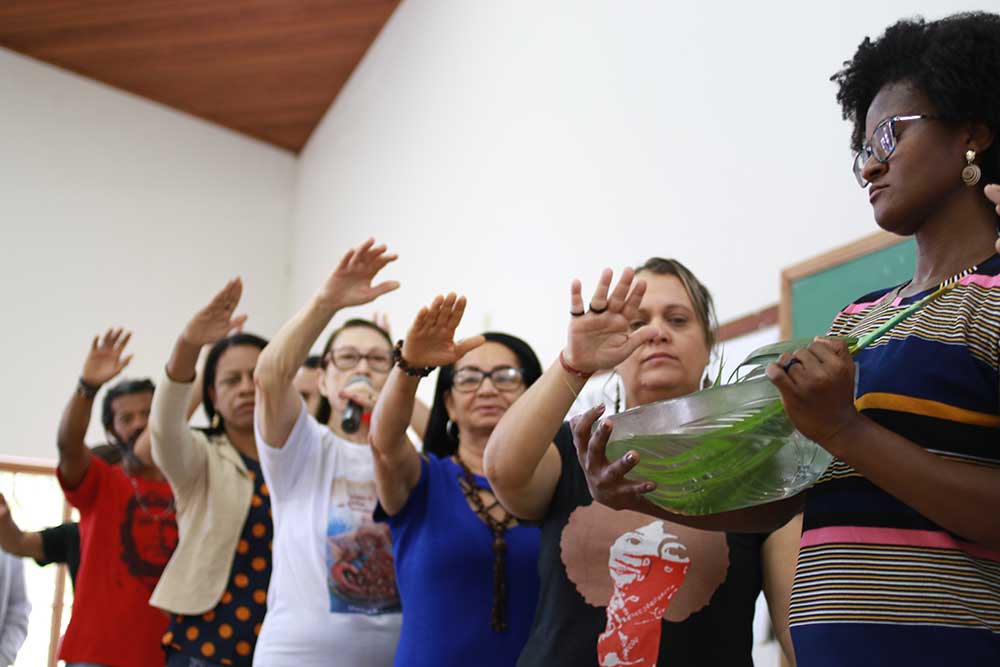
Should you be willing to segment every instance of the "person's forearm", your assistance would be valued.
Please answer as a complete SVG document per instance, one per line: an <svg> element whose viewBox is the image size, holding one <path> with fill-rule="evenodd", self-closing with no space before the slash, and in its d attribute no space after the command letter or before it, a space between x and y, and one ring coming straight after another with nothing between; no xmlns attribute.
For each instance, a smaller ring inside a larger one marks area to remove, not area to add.
<svg viewBox="0 0 1000 667"><path fill-rule="evenodd" d="M425 436L430 417L430 408L418 398L414 398L409 425L422 440Z"/></svg>
<svg viewBox="0 0 1000 667"><path fill-rule="evenodd" d="M413 449L405 441L406 430L409 423L408 415L412 414L416 398L416 393L420 378L409 376L397 367L391 371L380 393L372 415L370 437L372 447L377 456L390 460L398 458L398 453L408 448Z"/></svg>
<svg viewBox="0 0 1000 667"><path fill-rule="evenodd" d="M271 447L282 448L290 435L300 413L301 399L293 384L295 375L305 361L310 349L339 308L324 302L317 296L312 298L295 316L284 325L260 354L254 375L257 392L256 417L264 440Z"/></svg>
<svg viewBox="0 0 1000 667"><path fill-rule="evenodd" d="M292 385L295 375L304 363L311 348L338 310L337 306L322 303L318 298L312 297L305 306L282 327L260 355L255 372L259 387L265 392Z"/></svg>
<svg viewBox="0 0 1000 667"><path fill-rule="evenodd" d="M493 488L515 490L529 485L536 470L564 420L577 395L584 385L586 380L568 374L557 361L509 408L491 435L484 456L484 468Z"/></svg>
<svg viewBox="0 0 1000 667"><path fill-rule="evenodd" d="M69 400L62 415L58 431L57 442L60 458L77 456L86 449L85 438L89 426L93 404L93 399L84 397L79 393L74 391Z"/></svg>
<svg viewBox="0 0 1000 667"><path fill-rule="evenodd" d="M376 491L384 511L391 516L399 512L405 505L420 476L420 460L417 452L406 437L408 422L407 416L412 413L419 379L408 375L396 367L391 372L380 394L373 413L369 438L375 463Z"/></svg>
<svg viewBox="0 0 1000 667"><path fill-rule="evenodd" d="M1000 517L976 508L1000 508L1000 470L978 465L946 460L861 415L852 425L836 434L832 442L821 443L833 454L851 466L868 480L946 530L993 549L1000 549Z"/></svg>
<svg viewBox="0 0 1000 667"><path fill-rule="evenodd" d="M187 341L182 333L176 341L166 367L167 376L175 382L186 383L193 382L196 376L196 368L198 357L200 353L200 346Z"/></svg>
<svg viewBox="0 0 1000 667"><path fill-rule="evenodd" d="M82 479L89 461L89 451L85 444L85 437L89 426L91 414L93 407L93 399L84 397L78 392L74 391L69 400L63 412L58 431L57 442L59 458L59 467L67 483L72 487Z"/></svg>
<svg viewBox="0 0 1000 667"><path fill-rule="evenodd" d="M13 525L13 529L6 527L0 532L0 548L13 556L31 558L38 561L45 560L45 556L41 534L37 532L22 532L19 527Z"/></svg>
<svg viewBox="0 0 1000 667"><path fill-rule="evenodd" d="M7 510L0 519L0 548L10 554L21 557L29 557L38 560L45 559L41 534L36 532L27 533L21 530Z"/></svg>

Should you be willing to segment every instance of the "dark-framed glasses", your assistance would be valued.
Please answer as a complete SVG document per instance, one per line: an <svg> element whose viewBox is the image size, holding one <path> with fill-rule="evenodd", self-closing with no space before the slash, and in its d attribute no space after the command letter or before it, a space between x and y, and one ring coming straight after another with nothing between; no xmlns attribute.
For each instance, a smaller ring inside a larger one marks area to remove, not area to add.
<svg viewBox="0 0 1000 667"><path fill-rule="evenodd" d="M327 358L340 370L350 370L356 367L364 358L372 370L379 372L388 372L392 366L393 362L391 353L387 351L373 351L363 355L357 348L347 346L335 348L328 353Z"/></svg>
<svg viewBox="0 0 1000 667"><path fill-rule="evenodd" d="M479 369L470 367L457 370L453 376L453 388L457 391L463 393L470 393L479 389L485 379L489 378L495 388L499 391L508 391L520 388L523 384L523 369L511 367L499 367L487 372Z"/></svg>
<svg viewBox="0 0 1000 667"><path fill-rule="evenodd" d="M869 140L855 156L853 166L853 172L860 187L865 188L869 183L863 176L864 167L872 157L882 164L888 163L889 158L896 149L898 134L896 130L896 123L924 119L934 119L938 117L927 114L919 114L917 115L894 116L881 121L875 128Z"/></svg>

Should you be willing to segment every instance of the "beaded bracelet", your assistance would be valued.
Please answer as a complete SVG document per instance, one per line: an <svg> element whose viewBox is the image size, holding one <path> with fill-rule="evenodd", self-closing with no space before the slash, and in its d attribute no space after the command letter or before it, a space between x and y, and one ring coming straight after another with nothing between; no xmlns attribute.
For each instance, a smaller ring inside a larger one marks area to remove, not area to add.
<svg viewBox="0 0 1000 667"><path fill-rule="evenodd" d="M404 340L400 339L393 348L393 362L406 374L413 377L427 377L436 367L411 367L402 356L402 348Z"/></svg>

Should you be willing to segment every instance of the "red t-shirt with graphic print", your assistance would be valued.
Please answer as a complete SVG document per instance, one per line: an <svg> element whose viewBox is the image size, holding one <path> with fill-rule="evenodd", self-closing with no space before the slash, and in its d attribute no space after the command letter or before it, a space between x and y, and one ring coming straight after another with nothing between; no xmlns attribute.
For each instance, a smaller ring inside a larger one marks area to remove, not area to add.
<svg viewBox="0 0 1000 667"><path fill-rule="evenodd" d="M89 467L79 485L72 490L59 475L66 499L80 511L81 560L75 591L72 617L60 648L59 659L69 662L84 662L127 667L154 667L166 663L160 641L169 621L166 615L149 605L149 598L178 541L177 524L169 484L128 476L121 469L92 456Z"/></svg>

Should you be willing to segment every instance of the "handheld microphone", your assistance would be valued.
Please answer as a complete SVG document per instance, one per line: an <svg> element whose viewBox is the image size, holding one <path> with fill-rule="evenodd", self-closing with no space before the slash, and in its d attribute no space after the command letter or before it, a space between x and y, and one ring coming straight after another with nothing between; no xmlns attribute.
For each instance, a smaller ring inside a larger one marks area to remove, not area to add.
<svg viewBox="0 0 1000 667"><path fill-rule="evenodd" d="M360 427L364 410L363 406L352 400L348 400L347 404L344 410L341 425L342 428L345 433L356 433ZM371 386L371 381L366 377L362 375L354 375L348 382L345 389L355 384L362 383Z"/></svg>

